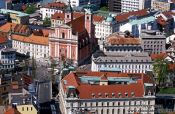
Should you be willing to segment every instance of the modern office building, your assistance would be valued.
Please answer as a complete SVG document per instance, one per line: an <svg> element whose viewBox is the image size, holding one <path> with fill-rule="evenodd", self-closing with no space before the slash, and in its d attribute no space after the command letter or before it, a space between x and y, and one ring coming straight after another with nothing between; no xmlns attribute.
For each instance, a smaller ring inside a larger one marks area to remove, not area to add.
<svg viewBox="0 0 175 114"><path fill-rule="evenodd" d="M117 12L127 12L140 10L148 8L151 8L151 0L133 0L135 1L131 0L109 0L108 5L110 11Z"/></svg>
<svg viewBox="0 0 175 114"><path fill-rule="evenodd" d="M166 47L166 39L165 35L161 32L157 30L142 30L141 35L140 33L140 38L142 42L142 46L143 50L148 52L152 54L152 53L155 54L162 53L160 52L165 52L166 50L165 45Z"/></svg>
<svg viewBox="0 0 175 114"><path fill-rule="evenodd" d="M95 114L133 114L137 113L148 114L154 114L155 104L155 86L154 82L150 76L145 74L139 73L121 73L101 72L72 72L63 78L60 84L60 89L59 93L60 107L62 114L72 114L76 113L80 111L83 112L88 111Z"/></svg>

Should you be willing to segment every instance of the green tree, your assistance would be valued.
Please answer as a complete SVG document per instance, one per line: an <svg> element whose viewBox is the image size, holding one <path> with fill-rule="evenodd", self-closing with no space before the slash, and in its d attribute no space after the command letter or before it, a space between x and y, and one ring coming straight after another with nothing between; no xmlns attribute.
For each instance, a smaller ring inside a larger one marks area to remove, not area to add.
<svg viewBox="0 0 175 114"><path fill-rule="evenodd" d="M156 77L156 81L159 86L161 86L163 84L164 86L165 81L168 71L168 66L167 62L163 59L156 59L153 65L153 71Z"/></svg>
<svg viewBox="0 0 175 114"><path fill-rule="evenodd" d="M25 11L25 13L30 14L34 13L36 11L36 7L33 5L28 5Z"/></svg>
<svg viewBox="0 0 175 114"><path fill-rule="evenodd" d="M43 22L43 26L48 27L52 26L51 25L51 21L50 18L46 17Z"/></svg>
<svg viewBox="0 0 175 114"><path fill-rule="evenodd" d="M99 9L103 11L108 11L108 7L107 6L103 6Z"/></svg>

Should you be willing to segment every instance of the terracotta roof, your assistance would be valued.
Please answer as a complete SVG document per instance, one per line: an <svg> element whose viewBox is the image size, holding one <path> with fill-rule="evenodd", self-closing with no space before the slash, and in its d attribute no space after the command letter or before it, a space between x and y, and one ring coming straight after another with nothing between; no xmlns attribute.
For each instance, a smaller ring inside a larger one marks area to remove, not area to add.
<svg viewBox="0 0 175 114"><path fill-rule="evenodd" d="M13 23L7 23L5 24L0 27L0 31L7 33L8 32L11 30L12 30L12 32L23 34L29 34L30 33L30 29L28 25L17 24Z"/></svg>
<svg viewBox="0 0 175 114"><path fill-rule="evenodd" d="M0 37L0 44L6 43L8 39L6 38L8 37Z"/></svg>
<svg viewBox="0 0 175 114"><path fill-rule="evenodd" d="M5 24L0 27L0 31L7 32L9 32L11 28L11 26L13 30L17 24L13 23L7 23Z"/></svg>
<svg viewBox="0 0 175 114"><path fill-rule="evenodd" d="M57 12L50 18L58 20L64 20L65 17L65 13L61 12L63 13L59 12ZM97 15L93 15L93 21L96 22L100 22L104 20L104 17L102 16ZM83 14L85 13L75 12L73 14L73 18L75 19L80 17L85 15Z"/></svg>
<svg viewBox="0 0 175 114"><path fill-rule="evenodd" d="M135 38L129 37L125 38L125 37L120 35L117 33L114 33L108 37L107 38L106 40L108 44L109 43L112 45L119 45L117 44L125 45L129 44L134 45L140 45L141 44L141 40L139 38Z"/></svg>
<svg viewBox="0 0 175 114"><path fill-rule="evenodd" d="M75 72L69 74L63 78L62 83L64 91L67 92L67 87L72 86L74 86L77 90L78 96L82 99L91 99L92 97L92 93L95 97L96 98L106 98L106 94L108 94L108 98L112 98L112 94L115 94L115 97L119 97L119 92L121 95L121 97L128 97L133 97L132 93L134 93L134 97L143 97L144 93L144 83L150 83L154 82L150 77L144 74L138 73L126 74L128 73L121 73L103 72ZM91 85L92 84L82 83L79 78L79 77L84 76L92 77L92 79L95 75L95 77L100 77L105 74L105 79L107 79L107 77L134 77L137 79L138 79L136 83L125 84L109 85L101 85L97 84ZM126 96L126 92L128 95ZM101 94L100 96L98 95Z"/></svg>
<svg viewBox="0 0 175 114"><path fill-rule="evenodd" d="M58 20L64 20L65 17L65 13L57 12L50 18ZM74 20L75 19L80 17L84 15L83 13L78 12L74 12L73 15Z"/></svg>
<svg viewBox="0 0 175 114"><path fill-rule="evenodd" d="M147 9L142 9L144 10L133 11L125 13L120 14L115 17L116 21L121 22L127 21L129 17L134 15L135 16L141 17L144 16L148 15Z"/></svg>
<svg viewBox="0 0 175 114"><path fill-rule="evenodd" d="M83 16L80 17L75 19L67 23L68 25L72 27L72 30L75 34L76 32L80 33L84 31L85 31L85 17Z"/></svg>
<svg viewBox="0 0 175 114"><path fill-rule="evenodd" d="M167 53L162 53L158 54L152 54L150 55L152 60L161 59L163 59L167 57Z"/></svg>
<svg viewBox="0 0 175 114"><path fill-rule="evenodd" d="M65 3L57 2L51 2L53 3L48 3L46 7L53 8L65 8L66 7Z"/></svg>
<svg viewBox="0 0 175 114"><path fill-rule="evenodd" d="M11 108L7 110L4 114L21 114L18 110L14 108Z"/></svg>
<svg viewBox="0 0 175 114"><path fill-rule="evenodd" d="M65 16L65 14L60 12L57 12L50 18L55 19L64 20Z"/></svg>
<svg viewBox="0 0 175 114"><path fill-rule="evenodd" d="M33 35L33 34L29 36L25 36L13 34L12 37L13 40L15 40L23 42L35 44L42 45L48 45L48 37L39 36Z"/></svg>
<svg viewBox="0 0 175 114"><path fill-rule="evenodd" d="M101 22L105 19L104 18L103 16L94 15L93 17L93 21L96 22Z"/></svg>
<svg viewBox="0 0 175 114"><path fill-rule="evenodd" d="M143 86L142 84L129 84L127 85L116 85L118 86L114 85L102 86L96 85L90 86L92 85L82 85L78 86L77 90L79 91L79 97L82 99L90 99L92 98L92 94L96 95L95 96L95 98L99 98L99 92L100 94L101 92L101 96L100 97L105 98L106 98L105 93L108 93L108 97L111 98L112 98L112 93L116 94L115 95L115 97L119 97L118 94L118 93L122 93L121 94L122 97L126 97L125 95L125 93L128 93L128 96L127 97L132 97L131 93L134 92L135 95L133 96L138 97L143 97L144 93Z"/></svg>

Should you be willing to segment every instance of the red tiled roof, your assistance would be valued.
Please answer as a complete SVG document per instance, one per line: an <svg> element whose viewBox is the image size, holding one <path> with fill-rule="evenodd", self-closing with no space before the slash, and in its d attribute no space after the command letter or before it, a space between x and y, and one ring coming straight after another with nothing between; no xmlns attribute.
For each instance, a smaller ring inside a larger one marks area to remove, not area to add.
<svg viewBox="0 0 175 114"><path fill-rule="evenodd" d="M65 13L57 12L50 18L58 20L64 20L65 16ZM102 16L94 15L93 17L93 21L96 22L100 22L104 20L104 17ZM73 15L74 20L75 19L80 17L83 16L84 16L84 14L79 12L74 12Z"/></svg>
<svg viewBox="0 0 175 114"><path fill-rule="evenodd" d="M46 7L53 8L51 7L58 8L65 8L66 7L65 3L57 2L51 2L53 3L48 3Z"/></svg>
<svg viewBox="0 0 175 114"><path fill-rule="evenodd" d="M143 97L144 93L144 87L143 83L153 83L154 81L148 76L144 74L138 73L126 74L128 73L121 73L103 72L75 72L69 74L63 78L62 83L64 91L66 92L68 86L73 86L77 89L79 97L82 99L91 99L92 97L92 93L95 97L96 98L100 98L98 97L106 98L106 94L108 94L108 97L111 98L113 92L115 95L115 97L119 97L118 94L121 93L121 97L133 97L131 93L133 92L134 93L134 97ZM102 77L100 76L105 75L107 80L107 77L129 77L133 76L136 78L138 78L137 83L126 84L110 85L92 85L84 83L82 83L78 77L85 76L94 77ZM99 97L99 92L102 95L100 96ZM127 93L128 95L126 96L125 94Z"/></svg>
<svg viewBox="0 0 175 114"><path fill-rule="evenodd" d="M0 44L6 43L8 39L5 37L0 37Z"/></svg>
<svg viewBox="0 0 175 114"><path fill-rule="evenodd" d="M138 38L134 38L130 37L124 38L126 37L119 35L118 33L114 33L112 34L108 37L107 38L106 40L108 40L106 41L112 45L119 45L117 44L125 45L129 44L134 45L132 44L136 45L140 45L141 44L141 40Z"/></svg>
<svg viewBox="0 0 175 114"><path fill-rule="evenodd" d="M142 9L144 10L133 11L125 13L123 13L119 15L118 15L115 17L116 21L121 22L127 21L129 17L134 15L135 16L141 17L144 16L148 15L147 9Z"/></svg>
<svg viewBox="0 0 175 114"><path fill-rule="evenodd" d="M103 16L94 15L93 17L93 21L96 22L101 22L105 19L104 18Z"/></svg>
<svg viewBox="0 0 175 114"><path fill-rule="evenodd" d="M13 34L12 37L13 40L17 40L17 41L29 43L41 45L48 45L48 37L39 36L33 35L33 34L29 36L25 36Z"/></svg>
<svg viewBox="0 0 175 114"><path fill-rule="evenodd" d="M72 27L72 30L75 34L76 32L80 33L84 31L85 31L85 17L83 16L80 17L75 19L67 23L68 25Z"/></svg>
<svg viewBox="0 0 175 114"><path fill-rule="evenodd" d="M163 59L167 57L167 53L162 53L158 54L151 54L151 59L154 60L159 59Z"/></svg>
<svg viewBox="0 0 175 114"><path fill-rule="evenodd" d="M7 110L4 114L21 114L18 110L14 108L11 108Z"/></svg>
<svg viewBox="0 0 175 114"><path fill-rule="evenodd" d="M99 98L99 93L101 93L101 97L103 98L107 97L105 95L105 93L107 93L109 98L112 98L112 93L114 93L116 98L117 96L118 98L118 93L122 93L121 94L122 97L126 97L125 95L125 93L128 93L128 96L127 97L132 97L131 93L134 92L136 98L137 97L142 97L144 94L143 85L141 84L129 84L127 85L109 85L105 86L93 85L94 86L88 85L82 85L78 86L77 90L79 91L79 97L82 99L90 99L92 98L92 94L96 95L95 96L95 98Z"/></svg>

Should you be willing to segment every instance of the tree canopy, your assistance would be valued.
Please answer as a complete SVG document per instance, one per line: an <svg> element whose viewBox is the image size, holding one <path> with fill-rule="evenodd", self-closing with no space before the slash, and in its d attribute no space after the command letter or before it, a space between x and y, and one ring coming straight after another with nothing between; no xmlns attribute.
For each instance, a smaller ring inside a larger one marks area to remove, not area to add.
<svg viewBox="0 0 175 114"><path fill-rule="evenodd" d="M46 17L43 22L43 26L48 27L52 26L51 25L51 21L50 18Z"/></svg>
<svg viewBox="0 0 175 114"><path fill-rule="evenodd" d="M30 14L34 13L36 11L36 7L33 5L28 5L26 9L25 8L25 13Z"/></svg>

